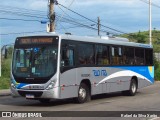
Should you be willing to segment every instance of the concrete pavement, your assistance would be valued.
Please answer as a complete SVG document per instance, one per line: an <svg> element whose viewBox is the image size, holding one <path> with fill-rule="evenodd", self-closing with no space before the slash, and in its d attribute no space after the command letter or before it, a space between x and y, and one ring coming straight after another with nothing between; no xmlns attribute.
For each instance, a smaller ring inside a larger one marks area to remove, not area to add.
<svg viewBox="0 0 160 120"><path fill-rule="evenodd" d="M75 103L72 99L66 100L53 100L49 103L41 104L39 101L35 100L29 100L21 97L13 98L9 96L0 97L0 105L1 111L23 111L36 112L45 113L46 116L48 111L52 113L60 111L58 112L60 113L56 113L56 115L60 115L60 118L51 118L49 119L64 120L73 120L76 118L71 116L64 117L62 119L62 113L66 111L71 111L69 112L75 111L82 112L86 111L87 112L94 112L93 114L97 116L99 116L99 114L98 113L102 111L106 112L115 111L132 111L137 113L137 111L142 111L155 112L153 113L148 113L151 115L158 115L160 114L155 111L160 111L160 82L156 82L155 84L138 90L136 96L124 96L120 93L116 93L108 94L93 96L91 101L87 103L81 104L75 104ZM134 118L118 118L120 117L115 118L111 118L111 120L129 120L127 119L136 120L157 120L160 118L153 117L153 116L149 118L144 117ZM109 118L102 117L98 118L90 117L84 117L82 116L77 119L79 120L95 120L99 119L100 120L105 120ZM35 118L25 118L25 120L35 120ZM48 117L44 117L43 120L48 120ZM11 119L18 120L21 118L12 118ZM115 113L111 114L114 116ZM146 115L145 112L144 115Z"/></svg>
<svg viewBox="0 0 160 120"><path fill-rule="evenodd" d="M0 90L0 97L3 96L7 96L11 95L11 93L10 89L3 89L5 90Z"/></svg>

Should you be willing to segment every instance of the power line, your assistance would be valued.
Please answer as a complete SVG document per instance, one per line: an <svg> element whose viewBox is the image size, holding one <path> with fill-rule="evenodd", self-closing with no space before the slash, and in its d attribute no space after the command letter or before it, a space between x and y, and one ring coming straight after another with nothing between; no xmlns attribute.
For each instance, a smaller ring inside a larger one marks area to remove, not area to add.
<svg viewBox="0 0 160 120"><path fill-rule="evenodd" d="M79 25L80 27L84 27L89 29L92 29L92 30L99 30L95 28L85 24L79 22L76 22L76 20L66 13L64 10L59 7L61 9L63 13L70 17L69 18L71 18L71 19L65 18L63 17L65 20L62 20L62 22L67 22L74 25ZM109 31L104 31L104 30L102 32L105 32L105 33ZM58 15L57 15L58 16ZM60 18L61 18L61 17ZM66 20L66 21L65 20Z"/></svg>
<svg viewBox="0 0 160 120"><path fill-rule="evenodd" d="M45 15L47 14L37 13L36 13L28 11L18 10L10 9L6 8L8 9L4 8L5 9L0 8L0 11L5 12L12 12L21 14L34 15L42 16L43 17Z"/></svg>
<svg viewBox="0 0 160 120"><path fill-rule="evenodd" d="M83 27L94 30L99 30L91 26L78 22L73 19L72 21L72 19L64 18L62 18L64 19L60 21L66 23L67 23L80 26L81 27ZM109 31L102 31L106 33L107 32ZM57 16L58 16L58 15L57 14Z"/></svg>
<svg viewBox="0 0 160 120"><path fill-rule="evenodd" d="M59 6L58 5L59 8L63 13L59 19L58 18L57 22L60 22L64 16L65 13L69 18L70 18L74 20L76 20L69 15Z"/></svg>
<svg viewBox="0 0 160 120"><path fill-rule="evenodd" d="M59 3L57 4L68 10L86 19L96 24L98 23L94 21L76 12L70 9ZM117 32L120 33L126 34L126 33L115 29L101 24L101 26L109 29Z"/></svg>
<svg viewBox="0 0 160 120"><path fill-rule="evenodd" d="M64 21L64 20L62 22L67 22L71 24L73 24L74 23L75 26L76 24L80 25L81 27L84 27L89 29L92 29L92 30L99 30L93 27L90 26L79 22L76 22L76 19L72 18L71 16L67 14L64 10L59 7L65 15L66 14L67 16L72 19L65 18L63 17L67 21ZM115 34L115 33L109 31L105 31L105 30L100 30L102 32L108 33L109 32L109 33ZM58 16L58 15L57 16ZM60 17L61 18L61 17ZM69 21L69 22L68 21Z"/></svg>
<svg viewBox="0 0 160 120"><path fill-rule="evenodd" d="M12 33L5 33L3 34L4 33L0 34L1 35L5 35L18 34L25 34L34 33L45 32L44 30L42 31L36 31L28 32L24 32Z"/></svg>
<svg viewBox="0 0 160 120"><path fill-rule="evenodd" d="M10 6L6 6L0 5L0 10L4 12L13 12L26 14L33 15L37 15L42 16L46 15L47 11L45 12L46 11L35 10L22 8Z"/></svg>
<svg viewBox="0 0 160 120"><path fill-rule="evenodd" d="M25 21L29 21L34 22L32 21L41 22L40 20L32 20L22 19L10 18L0 18L0 19L9 20L16 20Z"/></svg>
<svg viewBox="0 0 160 120"><path fill-rule="evenodd" d="M11 14L21 16L31 17L38 18L48 19L48 18L37 16L29 14L22 13L9 11L4 10L0 10L0 12Z"/></svg>
<svg viewBox="0 0 160 120"><path fill-rule="evenodd" d="M65 28L66 29L70 29L82 27L84 26L76 25L74 26L73 26ZM59 30L64 29L62 28L58 29L56 30Z"/></svg>
<svg viewBox="0 0 160 120"><path fill-rule="evenodd" d="M160 6L159 6L156 4L152 2L151 5L155 7L160 8ZM147 4L149 4L149 1L143 0L139 0Z"/></svg>
<svg viewBox="0 0 160 120"><path fill-rule="evenodd" d="M60 21L66 23L67 23L75 25L79 25L81 27L85 27L85 28L97 31L98 29L88 25L78 22L77 21L65 18L63 18L65 19ZM115 34L115 33L108 31L104 30L100 30L100 31L105 33L109 32L110 33Z"/></svg>
<svg viewBox="0 0 160 120"><path fill-rule="evenodd" d="M42 13L46 13L46 11L43 11L30 9L23 8L10 6L6 5L0 5L0 8L10 8L19 10L23 10L35 12Z"/></svg>
<svg viewBox="0 0 160 120"><path fill-rule="evenodd" d="M72 0L69 6L68 7L68 8L71 7L71 6L74 2L76 0Z"/></svg>

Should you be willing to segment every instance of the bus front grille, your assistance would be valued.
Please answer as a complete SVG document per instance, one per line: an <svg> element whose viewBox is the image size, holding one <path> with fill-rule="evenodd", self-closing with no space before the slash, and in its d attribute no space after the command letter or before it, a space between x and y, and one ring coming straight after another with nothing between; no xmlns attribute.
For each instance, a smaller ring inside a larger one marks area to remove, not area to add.
<svg viewBox="0 0 160 120"><path fill-rule="evenodd" d="M34 91L18 91L18 92L21 96L26 97L26 95L34 95L34 97L41 97L43 93L44 92Z"/></svg>

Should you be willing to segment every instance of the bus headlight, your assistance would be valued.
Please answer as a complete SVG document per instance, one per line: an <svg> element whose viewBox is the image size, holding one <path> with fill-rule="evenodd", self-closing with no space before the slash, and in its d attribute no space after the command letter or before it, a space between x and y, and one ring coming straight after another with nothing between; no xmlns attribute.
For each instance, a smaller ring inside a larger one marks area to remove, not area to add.
<svg viewBox="0 0 160 120"><path fill-rule="evenodd" d="M16 89L16 85L13 83L11 83L11 87L15 89Z"/></svg>
<svg viewBox="0 0 160 120"><path fill-rule="evenodd" d="M13 89L16 89L17 84L16 83L14 79L13 78L12 76L11 78L11 84L10 84Z"/></svg>
<svg viewBox="0 0 160 120"><path fill-rule="evenodd" d="M52 81L51 82L46 88L46 90L49 90L54 88L55 83L56 82Z"/></svg>

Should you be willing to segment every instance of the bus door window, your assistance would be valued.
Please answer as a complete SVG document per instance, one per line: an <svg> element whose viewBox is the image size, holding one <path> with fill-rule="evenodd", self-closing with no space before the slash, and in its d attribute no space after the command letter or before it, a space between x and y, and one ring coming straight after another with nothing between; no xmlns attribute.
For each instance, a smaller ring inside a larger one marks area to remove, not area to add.
<svg viewBox="0 0 160 120"><path fill-rule="evenodd" d="M112 64L117 65L122 65L123 63L123 59L122 55L123 57L122 47L118 47L116 46L115 48L113 45L111 50L112 52Z"/></svg>
<svg viewBox="0 0 160 120"><path fill-rule="evenodd" d="M83 49L82 52L79 48L79 53L78 60L79 64L83 65L81 64L87 64L85 53L85 51ZM80 51L81 51L81 52L80 53Z"/></svg>
<svg viewBox="0 0 160 120"><path fill-rule="evenodd" d="M93 45L91 44L79 44L78 49L78 61L79 65L85 65L89 64L87 65L94 64L94 60L95 56L94 58L94 52Z"/></svg>
<svg viewBox="0 0 160 120"><path fill-rule="evenodd" d="M118 47L118 51L119 63L120 64L122 65L123 64L123 60L122 53L123 55L122 51L122 47Z"/></svg>
<svg viewBox="0 0 160 120"><path fill-rule="evenodd" d="M100 45L96 45L96 56L95 54L96 60L96 64L101 65L108 65L109 63L109 51L108 46Z"/></svg>
<svg viewBox="0 0 160 120"><path fill-rule="evenodd" d="M112 47L111 51L112 49L112 64L117 65L119 64L119 58L118 54L119 50L118 52L118 47Z"/></svg>
<svg viewBox="0 0 160 120"><path fill-rule="evenodd" d="M72 49L63 49L62 51L62 55L61 66L74 66L74 50Z"/></svg>

